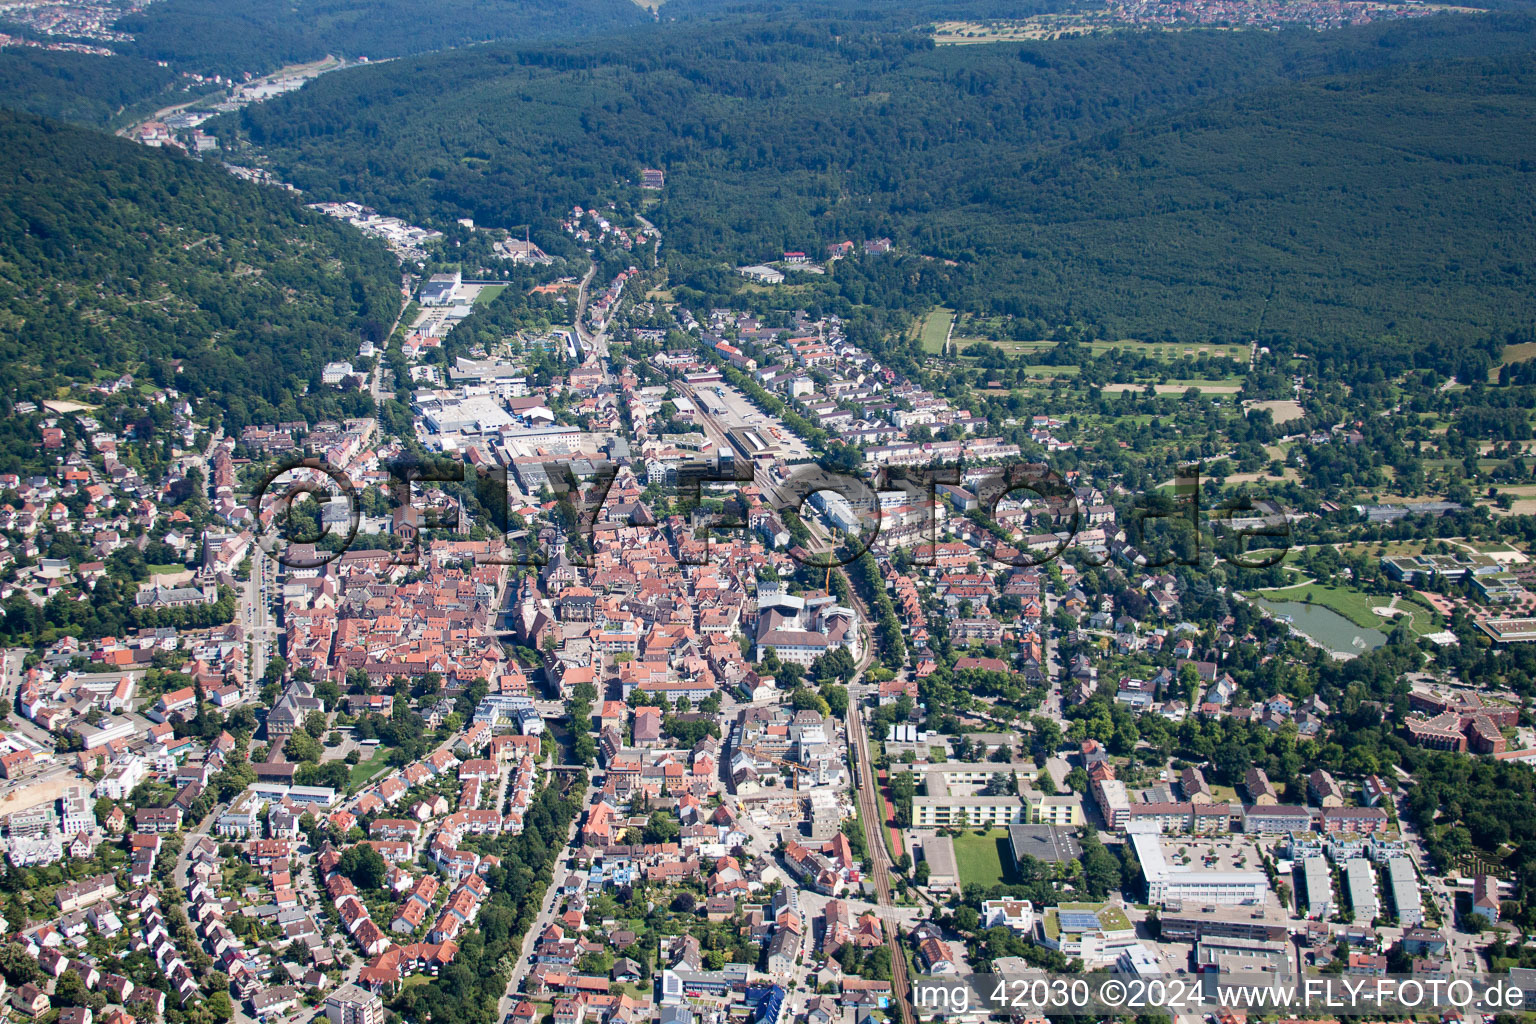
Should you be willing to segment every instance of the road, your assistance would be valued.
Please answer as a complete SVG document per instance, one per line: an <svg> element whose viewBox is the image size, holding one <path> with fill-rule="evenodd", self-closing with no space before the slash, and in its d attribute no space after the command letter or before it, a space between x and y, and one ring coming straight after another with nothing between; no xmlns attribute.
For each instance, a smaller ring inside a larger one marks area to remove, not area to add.
<svg viewBox="0 0 1536 1024"><path fill-rule="evenodd" d="M4 712L7 723L13 731L21 733L41 752L50 753L56 749L55 738L48 732L15 711L15 698L23 677L23 664L28 651L24 649L7 649L3 657L3 684Z"/></svg>
<svg viewBox="0 0 1536 1024"><path fill-rule="evenodd" d="M176 888L182 891L187 891L189 884L190 856L193 847L199 839L209 835L212 828L226 808L226 804L218 803L212 808L207 816L198 825L195 831L184 834L182 844L173 873L173 878Z"/></svg>
<svg viewBox="0 0 1536 1024"><path fill-rule="evenodd" d="M387 368L387 352L382 348L378 354L370 382L370 391L377 407L395 397L393 375L389 387L384 386L384 374ZM401 301L401 306L396 318L386 335L384 345L387 346L399 327L405 312L410 306L410 299L406 298Z"/></svg>
<svg viewBox="0 0 1536 1024"><path fill-rule="evenodd" d="M271 618L271 600L278 585L274 564L260 549L254 549L252 557L252 569L248 580L242 589L239 612L241 623L251 642L251 669L248 675L247 698L253 700L269 660L276 650L278 630Z"/></svg>
<svg viewBox="0 0 1536 1024"><path fill-rule="evenodd" d="M581 814L572 820L561 856L557 859L552 880L546 891L537 916L524 937L517 961L513 966L506 989L498 1003L496 1022L504 1021L519 998L520 989L532 965L531 960L534 946L539 936L554 922L556 908L559 902L559 892L566 872L572 845L580 825ZM590 779L582 797L581 805L584 809L589 805L595 790L594 782Z"/></svg>
<svg viewBox="0 0 1536 1024"><path fill-rule="evenodd" d="M595 276L597 267L594 261L579 284L577 308L575 319L576 332L583 351L583 361L589 356L595 356L606 365L607 358L607 337L605 331L594 334L588 331L584 324L588 300L587 294L591 282Z"/></svg>
<svg viewBox="0 0 1536 1024"><path fill-rule="evenodd" d="M289 65L270 72L261 78L243 85L245 89L287 77L298 76L312 78L328 72L355 66L357 62L329 54L322 59ZM116 134L126 138L132 138L143 124L163 119L187 108L212 103L217 94L211 92L177 104L158 109L154 113L119 130ZM241 106L265 100L247 99ZM376 64L391 58L383 58L372 62Z"/></svg>

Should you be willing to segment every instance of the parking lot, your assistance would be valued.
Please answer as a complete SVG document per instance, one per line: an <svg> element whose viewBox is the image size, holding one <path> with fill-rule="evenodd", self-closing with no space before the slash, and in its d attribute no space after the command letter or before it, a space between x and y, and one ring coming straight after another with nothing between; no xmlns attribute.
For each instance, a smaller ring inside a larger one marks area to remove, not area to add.
<svg viewBox="0 0 1536 1024"><path fill-rule="evenodd" d="M1185 864L1196 869L1214 871L1249 871L1262 870L1261 837L1248 837L1239 835L1213 839L1194 837L1169 837L1165 843L1165 850L1171 863Z"/></svg>

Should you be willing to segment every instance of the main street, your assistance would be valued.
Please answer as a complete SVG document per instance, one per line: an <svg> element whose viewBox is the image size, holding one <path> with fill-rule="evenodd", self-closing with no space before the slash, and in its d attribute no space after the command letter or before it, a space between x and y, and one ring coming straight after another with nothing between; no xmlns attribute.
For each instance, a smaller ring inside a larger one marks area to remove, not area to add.
<svg viewBox="0 0 1536 1024"><path fill-rule="evenodd" d="M254 699L269 660L275 652L278 630L271 620L271 603L278 585L272 560L258 549L253 552L251 573L240 593L239 620L251 642L251 669L248 674L247 699Z"/></svg>

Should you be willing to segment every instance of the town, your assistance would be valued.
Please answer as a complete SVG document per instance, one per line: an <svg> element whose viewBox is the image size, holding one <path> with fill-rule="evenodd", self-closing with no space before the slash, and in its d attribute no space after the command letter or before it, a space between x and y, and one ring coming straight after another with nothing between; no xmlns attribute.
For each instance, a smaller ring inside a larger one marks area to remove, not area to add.
<svg viewBox="0 0 1536 1024"><path fill-rule="evenodd" d="M402 265L402 315L388 341L304 370L335 416L223 425L203 399L122 375L65 400L27 405L51 471L0 476L0 591L7 635L32 639L5 652L6 727L0 735L5 997L16 1015L75 1023L430 1020L436 993L494 979L496 1024L896 1021L936 1015L910 998L917 977L1105 969L1136 977L1308 973L1437 977L1502 968L1536 993L1523 883L1506 863L1524 825L1488 808L1530 798L1536 734L1525 691L1456 653L1477 643L1500 651L1536 637L1525 545L1451 532L1405 546L1402 523L1458 523L1466 502L1342 502L1303 511L1273 498L1208 528L1151 534L1141 495L1084 453L1106 451L1114 413L989 407L860 343L843 315L793 302L795 282L836 273L836 261L898 259L889 238L861 239L738 269L758 301L693 309L666 296L654 224L611 205L576 206L549 241L457 225L490 265L474 276L435 266L446 236L352 202L316 208L388 243ZM1243 522L1279 522L1293 539L1251 577L1202 578L1201 558L1158 560L1200 538L1231 545ZM1275 478L1363 443L1358 426L1275 434ZM1236 404L1230 393L1127 383L1113 402ZM803 483L811 465L871 474L863 495ZM929 354L959 361L973 344L948 319ZM908 469L947 469L950 479L916 490L891 483ZM1043 478L1061 457L1061 492L996 484ZM399 465L455 469L402 480ZM1234 442L1210 461L1247 458Z"/></svg>

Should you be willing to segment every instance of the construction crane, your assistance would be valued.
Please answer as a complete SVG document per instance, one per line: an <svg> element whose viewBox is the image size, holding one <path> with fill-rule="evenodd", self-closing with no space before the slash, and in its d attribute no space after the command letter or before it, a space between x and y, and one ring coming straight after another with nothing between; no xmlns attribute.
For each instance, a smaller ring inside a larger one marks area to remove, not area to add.
<svg viewBox="0 0 1536 1024"><path fill-rule="evenodd" d="M790 769L791 789L798 789L798 774L806 770L802 765L780 758L764 755L764 759L781 767Z"/></svg>

